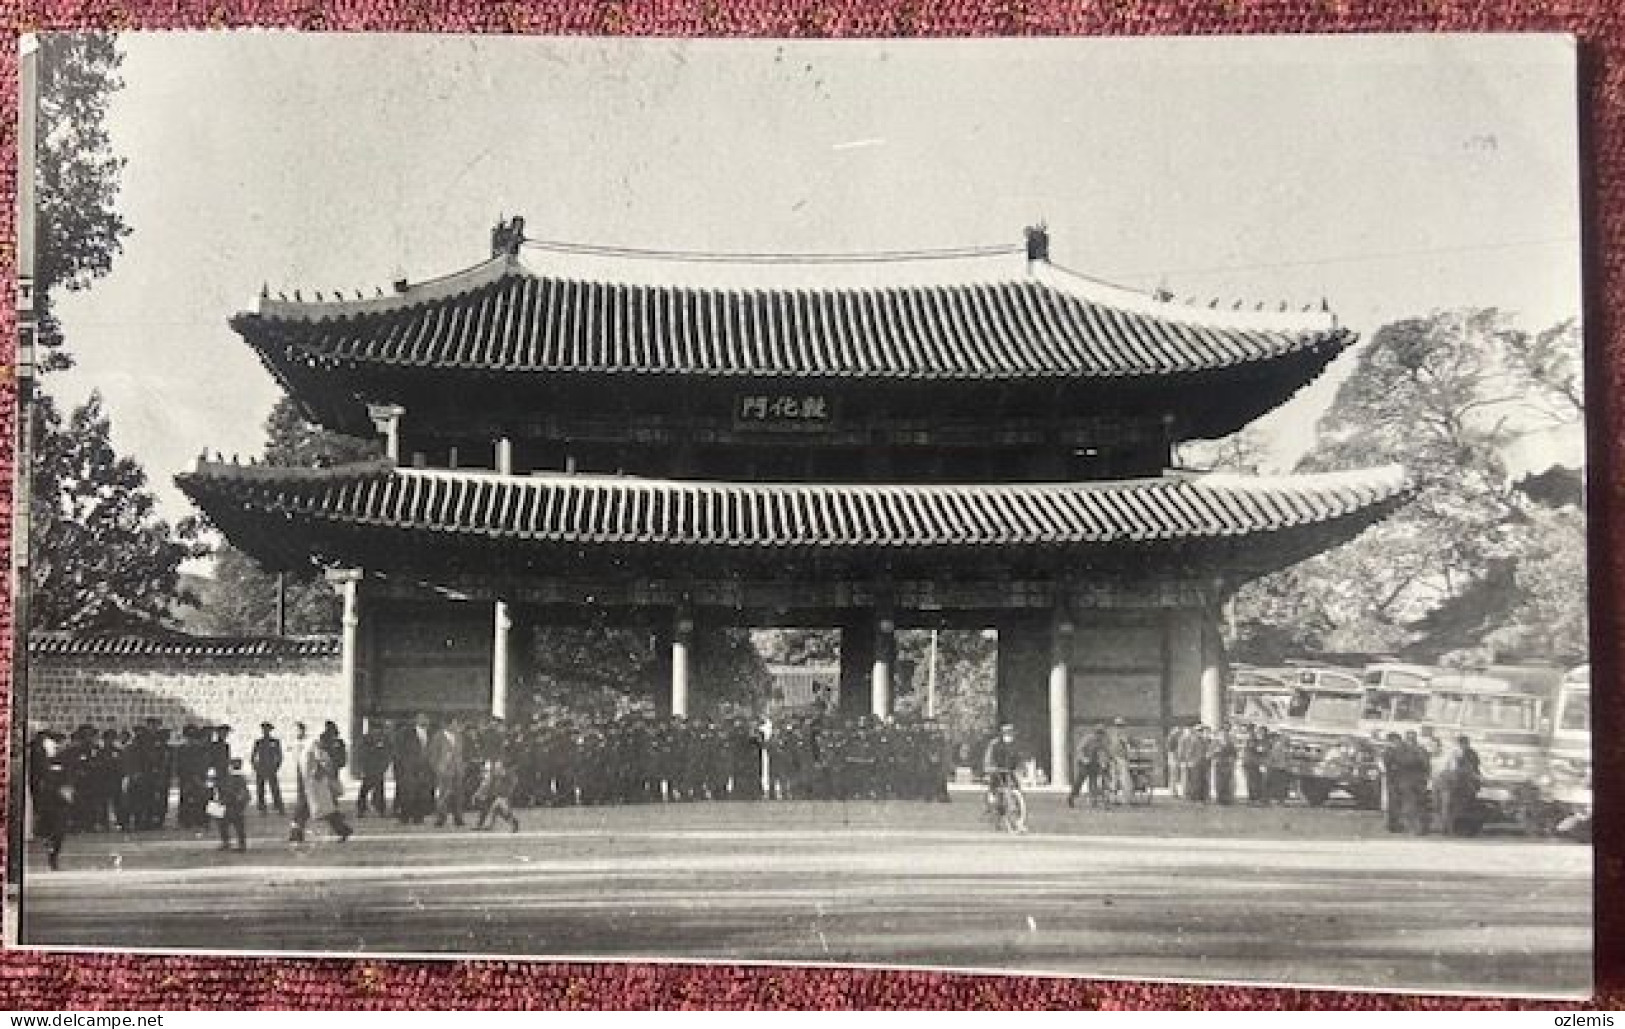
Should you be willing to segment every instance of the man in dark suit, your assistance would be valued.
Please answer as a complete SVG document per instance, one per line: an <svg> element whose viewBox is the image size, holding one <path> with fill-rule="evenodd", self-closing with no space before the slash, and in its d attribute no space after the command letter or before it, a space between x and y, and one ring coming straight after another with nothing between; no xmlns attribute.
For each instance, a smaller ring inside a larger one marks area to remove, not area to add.
<svg viewBox="0 0 1625 1029"><path fill-rule="evenodd" d="M28 772L35 808L35 836L45 844L48 864L52 870L57 870L67 831L74 794L63 737L54 731L41 734L34 750L35 766Z"/></svg>
<svg viewBox="0 0 1625 1029"><path fill-rule="evenodd" d="M376 815L382 816L386 814L385 791L385 778L391 763L392 755L390 735L386 726L370 724L364 734L358 748L357 769L361 784L357 800L357 818L366 818L369 800Z"/></svg>
<svg viewBox="0 0 1625 1029"><path fill-rule="evenodd" d="M434 777L428 761L429 747L433 737L427 716L419 712L413 721L405 724L396 738L394 749L394 763L396 786L397 818L403 823L421 824L434 805Z"/></svg>
<svg viewBox="0 0 1625 1029"><path fill-rule="evenodd" d="M466 791L465 780L468 749L460 718L453 717L439 730L433 734L426 751L427 761L434 778L436 826L443 827L449 814L457 828L464 826L463 813L466 803Z"/></svg>
<svg viewBox="0 0 1625 1029"><path fill-rule="evenodd" d="M251 752L251 763L255 777L258 810L261 815L267 814L267 791L278 815L286 814L280 788L279 773L283 763L283 750L281 741L274 736L272 723L261 723L262 736L255 742Z"/></svg>

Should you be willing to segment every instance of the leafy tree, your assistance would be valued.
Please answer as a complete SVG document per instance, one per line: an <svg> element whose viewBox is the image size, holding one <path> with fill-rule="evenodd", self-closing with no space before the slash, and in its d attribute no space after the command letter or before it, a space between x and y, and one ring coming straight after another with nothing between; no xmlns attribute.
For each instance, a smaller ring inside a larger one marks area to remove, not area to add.
<svg viewBox="0 0 1625 1029"><path fill-rule="evenodd" d="M598 626L585 628L538 627L524 645L530 648L528 683L525 688L533 704L551 712L594 718L613 717L636 705L654 710L664 707L670 686L663 639L654 631ZM753 711L768 694L771 683L766 667L751 641L750 630L731 628L704 633L695 649L691 681L690 714L700 717L722 716L736 710Z"/></svg>
<svg viewBox="0 0 1625 1029"><path fill-rule="evenodd" d="M190 597L180 582L180 563L203 552L193 518L172 527L155 515L155 502L140 464L115 452L101 396L95 394L64 421L56 400L42 392L28 398L32 445L30 460L30 624L36 628L105 629L169 624L175 604ZM38 128L35 162L38 251L35 256L35 305L41 346L48 351L37 362L43 372L70 366L52 308L57 290L80 291L109 272L130 230L115 206L124 159L113 153L105 122L110 97L123 85L116 74L123 57L108 34L47 34L40 38Z"/></svg>
<svg viewBox="0 0 1625 1029"><path fill-rule="evenodd" d="M968 745L976 755L996 727L997 636L978 630L945 630L937 632L937 654L935 700L932 709L952 746ZM926 715L930 666L931 632L920 630L906 630L898 633L898 664L914 668L907 689L896 697L894 705L899 716Z"/></svg>
<svg viewBox="0 0 1625 1029"><path fill-rule="evenodd" d="M840 631L835 629L786 628L756 630L753 635L755 647L767 663L798 666L839 664Z"/></svg>
<svg viewBox="0 0 1625 1029"><path fill-rule="evenodd" d="M1583 548L1579 517L1551 519L1536 494L1509 482L1506 449L1525 434L1578 425L1583 410L1577 327L1568 322L1531 337L1494 310L1446 311L1388 325L1375 334L1318 427L1316 444L1300 463L1299 471L1344 470L1390 461L1406 466L1418 489L1412 503L1342 547L1241 589L1232 604L1233 648L1243 659L1268 660L1304 650L1403 652L1434 660L1466 648L1504 659L1515 642L1520 658L1562 658L1569 639L1585 637L1583 576L1567 585L1568 604L1559 600L1563 587L1537 570ZM1572 622L1555 637L1511 628L1544 625L1561 612ZM1552 592L1537 604L1529 591L1538 587Z"/></svg>
<svg viewBox="0 0 1625 1029"><path fill-rule="evenodd" d="M1257 474L1269 464L1269 456L1263 441L1256 428L1249 426L1225 438L1214 441L1191 441L1180 445L1175 456L1177 466L1186 469Z"/></svg>
<svg viewBox="0 0 1625 1029"><path fill-rule="evenodd" d="M263 569L257 561L228 542L215 551L213 583L198 602L203 627L210 633L225 635L267 635L277 633L276 607L280 596L283 607L283 631L296 635L338 632L343 608L338 593L323 579L313 574L277 573ZM276 402L265 424L267 440L262 457L267 464L288 467L326 467L378 457L378 443L335 433L305 421L290 398L283 397Z"/></svg>
<svg viewBox="0 0 1625 1029"><path fill-rule="evenodd" d="M646 630L600 627L593 628L538 626L518 645L529 650L523 692L534 708L547 712L596 719L613 718L634 705L656 707L660 664L659 643L655 634Z"/></svg>
<svg viewBox="0 0 1625 1029"><path fill-rule="evenodd" d="M38 365L45 371L68 367L72 360L61 347L61 335L53 314L52 296L56 290L80 291L109 272L131 230L115 207L125 160L114 153L105 120L112 96L123 84L117 73L124 59L112 34L53 33L40 36L39 67L38 139L36 155L38 248L36 268L36 309L41 347L47 348Z"/></svg>
<svg viewBox="0 0 1625 1029"><path fill-rule="evenodd" d="M279 595L283 608L280 630L289 635L320 635L338 632L343 603L337 591L317 576L268 573L251 557L228 543L214 551L213 575L196 589L197 627L209 635L276 635L279 629L277 610Z"/></svg>
<svg viewBox="0 0 1625 1029"><path fill-rule="evenodd" d="M173 527L155 515L156 501L147 487L146 473L134 459L118 455L111 442L111 424L96 393L64 421L53 399L42 395L33 406L37 443L32 460L30 511L33 524L30 535L31 624L40 629L107 630L169 624L173 603L192 599L180 585L180 565L207 552L199 541L197 520L189 518Z"/></svg>
<svg viewBox="0 0 1625 1029"><path fill-rule="evenodd" d="M1486 634L1486 643L1499 655L1552 657L1568 664L1581 662L1589 651L1587 609L1587 563L1584 513L1576 506L1534 513L1526 527L1527 539L1512 574L1517 588L1505 623Z"/></svg>
<svg viewBox="0 0 1625 1029"><path fill-rule="evenodd" d="M334 432L306 420L291 399L284 396L273 406L265 425L267 440L263 455L266 464L288 467L328 467L381 458L382 450L378 440L354 437Z"/></svg>

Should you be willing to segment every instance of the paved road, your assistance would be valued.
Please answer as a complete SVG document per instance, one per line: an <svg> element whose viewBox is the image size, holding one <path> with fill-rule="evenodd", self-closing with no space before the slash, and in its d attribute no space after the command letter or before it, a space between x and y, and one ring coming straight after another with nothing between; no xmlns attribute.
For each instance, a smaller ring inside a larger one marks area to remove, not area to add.
<svg viewBox="0 0 1625 1029"><path fill-rule="evenodd" d="M976 827L974 798L950 805L782 804L572 810L532 814L519 835L409 829L370 823L348 844L325 841L298 850L267 842L245 855L220 855L189 835L74 837L63 872L50 873L30 854L23 917L24 943L129 948L671 958L950 966L1120 976L1533 993L1583 993L1590 983L1590 848L1547 842L1389 837L1373 817L1352 812L1180 810L1072 814L1051 798L1037 798L1034 835L1007 838ZM1236 830L1225 836L1169 833L1217 819Z"/></svg>

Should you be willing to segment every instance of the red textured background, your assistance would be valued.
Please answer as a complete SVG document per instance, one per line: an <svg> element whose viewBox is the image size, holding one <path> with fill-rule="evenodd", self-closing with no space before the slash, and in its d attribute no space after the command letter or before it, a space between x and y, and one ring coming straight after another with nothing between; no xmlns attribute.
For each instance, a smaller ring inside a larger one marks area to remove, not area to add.
<svg viewBox="0 0 1625 1029"><path fill-rule="evenodd" d="M893 36L1202 34L1388 31L1568 31L1581 38L1591 403L1594 629L1593 660L1606 687L1598 690L1597 978L1600 1008L1625 1008L1624 907L1619 904L1625 853L1619 829L1622 699L1615 689L1618 647L1616 600L1625 588L1625 558L1617 545L1622 479L1612 473L1615 441L1625 438L1625 414L1614 397L1625 376L1619 323L1625 288L1625 5L1618 0L1036 0L566 0L557 3L457 0L108 0L0 1L8 33L49 30L268 27L328 30L755 36ZM689 966L225 959L52 955L0 952L0 1008L640 1008L1356 1008L1565 1007L1524 1002L892 972ZM13 211L9 201L0 208L0 356L7 373L0 391L0 440L14 436ZM0 55L0 190L14 198L17 46L8 38ZM8 545L13 456L9 441L0 455L0 540ZM0 658L9 654L10 597L0 596ZM0 701L9 701L9 664L0 661ZM1 730L10 704L0 703Z"/></svg>

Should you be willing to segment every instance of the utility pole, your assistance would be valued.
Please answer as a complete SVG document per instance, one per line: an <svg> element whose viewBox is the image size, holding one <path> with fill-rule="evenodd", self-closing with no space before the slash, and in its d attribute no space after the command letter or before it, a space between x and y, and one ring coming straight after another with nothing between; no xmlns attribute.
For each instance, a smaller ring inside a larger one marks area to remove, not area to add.
<svg viewBox="0 0 1625 1029"><path fill-rule="evenodd" d="M927 718L935 718L936 710L937 676L939 637L939 630L933 628L930 633L930 641L928 653L926 711Z"/></svg>
<svg viewBox="0 0 1625 1029"><path fill-rule="evenodd" d="M275 635L280 638L286 636L287 632L286 603L286 573L280 570L276 576L275 615Z"/></svg>

